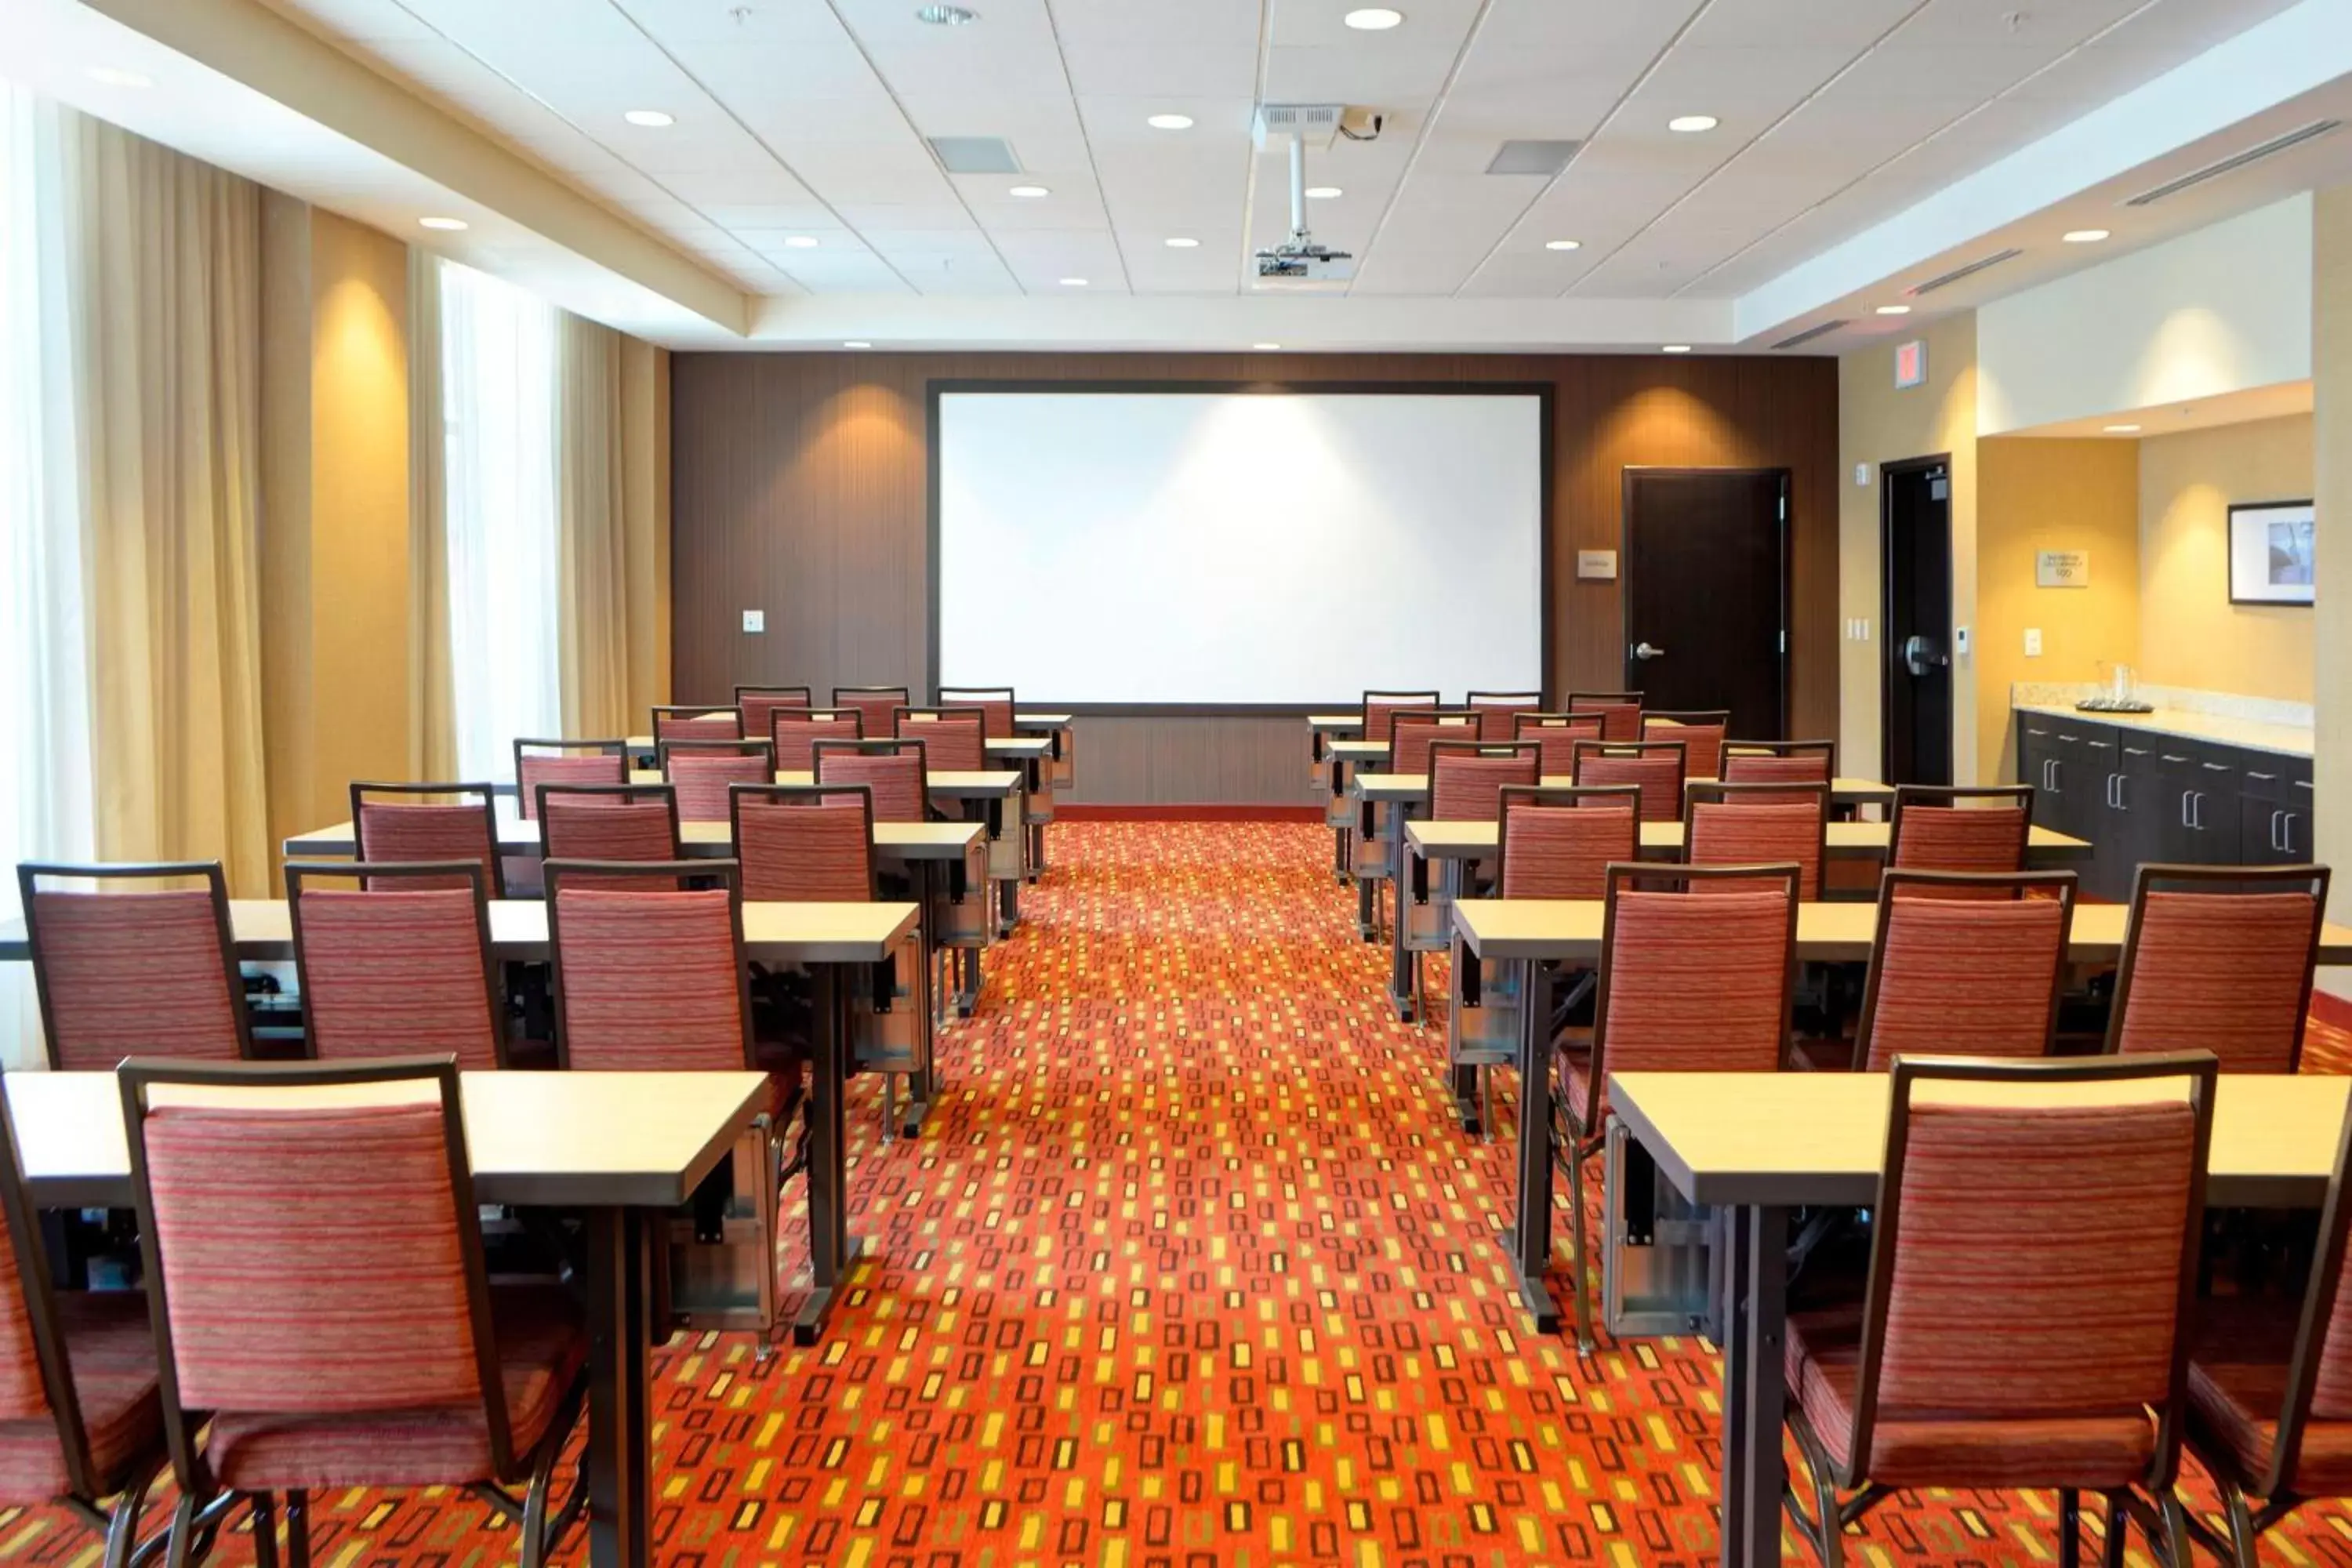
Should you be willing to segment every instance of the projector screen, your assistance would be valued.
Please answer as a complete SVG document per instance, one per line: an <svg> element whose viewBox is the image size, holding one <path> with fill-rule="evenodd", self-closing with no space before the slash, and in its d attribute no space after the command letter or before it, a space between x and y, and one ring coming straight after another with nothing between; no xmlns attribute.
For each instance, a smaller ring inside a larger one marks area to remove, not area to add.
<svg viewBox="0 0 2352 1568"><path fill-rule="evenodd" d="M1533 690L1543 682L1544 401L1541 395L939 390L934 427L936 644L939 685L1013 686L1024 704L1352 706L1366 689Z"/></svg>

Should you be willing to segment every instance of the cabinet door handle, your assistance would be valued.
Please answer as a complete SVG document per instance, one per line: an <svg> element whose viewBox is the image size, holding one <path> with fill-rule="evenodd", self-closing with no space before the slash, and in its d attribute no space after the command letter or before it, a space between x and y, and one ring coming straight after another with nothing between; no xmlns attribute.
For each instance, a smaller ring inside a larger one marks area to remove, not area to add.
<svg viewBox="0 0 2352 1568"><path fill-rule="evenodd" d="M2161 754L2160 759L2163 763L2177 764L2186 763L2189 759L2184 756L2170 754Z"/></svg>
<svg viewBox="0 0 2352 1568"><path fill-rule="evenodd" d="M2226 764L2219 764L2207 762L2200 764L2205 771L2224 772L2229 771Z"/></svg>
<svg viewBox="0 0 2352 1568"><path fill-rule="evenodd" d="M2274 809L2271 816L2270 847L2274 851L2283 851L2284 847L2281 841L2281 829L2284 812Z"/></svg>
<svg viewBox="0 0 2352 1568"><path fill-rule="evenodd" d="M2193 826L2190 819L2190 810L2193 795L2193 792L2182 791L2180 796L2179 822L2184 828Z"/></svg>
<svg viewBox="0 0 2352 1568"><path fill-rule="evenodd" d="M2126 746L2122 749L2126 756L2143 756L2149 754L2147 749Z"/></svg>
<svg viewBox="0 0 2352 1568"><path fill-rule="evenodd" d="M2194 807L2192 826L2201 832L2206 826L2203 821L2203 806L2207 796L2201 792L2196 792L2194 798Z"/></svg>
<svg viewBox="0 0 2352 1568"><path fill-rule="evenodd" d="M2245 775L2250 779L2258 780L2267 783L2275 782L2277 775L2269 773L2249 770Z"/></svg>
<svg viewBox="0 0 2352 1568"><path fill-rule="evenodd" d="M2296 853L2294 837L2294 828L2298 814L2289 811L2283 813L2281 851L2285 854L2292 855Z"/></svg>

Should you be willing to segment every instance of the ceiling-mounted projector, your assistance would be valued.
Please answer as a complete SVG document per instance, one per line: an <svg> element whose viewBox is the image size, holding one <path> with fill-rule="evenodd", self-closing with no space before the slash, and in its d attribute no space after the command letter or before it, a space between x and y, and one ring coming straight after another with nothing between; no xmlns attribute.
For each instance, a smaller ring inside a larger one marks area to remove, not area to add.
<svg viewBox="0 0 2352 1568"><path fill-rule="evenodd" d="M1342 105L1261 105L1253 124L1256 143L1262 148L1270 135L1287 134L1291 230L1285 241L1255 252L1256 276L1262 281L1317 282L1344 280L1353 276L1352 256L1317 242L1307 226L1305 154L1309 136L1327 148L1339 135L1361 142L1378 138L1384 120L1380 114Z"/></svg>

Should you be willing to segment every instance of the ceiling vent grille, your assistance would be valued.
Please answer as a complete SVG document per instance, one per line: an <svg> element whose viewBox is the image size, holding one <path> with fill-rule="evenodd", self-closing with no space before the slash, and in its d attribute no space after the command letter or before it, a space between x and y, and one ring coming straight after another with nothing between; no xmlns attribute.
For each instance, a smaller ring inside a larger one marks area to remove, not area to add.
<svg viewBox="0 0 2352 1568"><path fill-rule="evenodd" d="M2188 189L2336 131L2342 122L2334 119L2315 121L2239 153L2126 199L2122 205L2128 207L2146 207Z"/></svg>
<svg viewBox="0 0 2352 1568"><path fill-rule="evenodd" d="M1821 323L1772 344L1771 348L1776 351L1791 349L1805 344L1846 326L1849 322L1843 319L1836 319Z"/></svg>
<svg viewBox="0 0 2352 1568"><path fill-rule="evenodd" d="M1491 175L1528 175L1556 176L1566 168L1582 144L1574 140L1510 140L1503 142L1485 172Z"/></svg>
<svg viewBox="0 0 2352 1568"><path fill-rule="evenodd" d="M2011 247L1990 255L1913 286L1906 292L1914 297L1926 295L2000 265L2023 254L2022 249Z"/></svg>
<svg viewBox="0 0 2352 1568"><path fill-rule="evenodd" d="M1023 170L1008 142L1002 138L946 136L928 138L929 146L942 169L950 174L1018 174Z"/></svg>

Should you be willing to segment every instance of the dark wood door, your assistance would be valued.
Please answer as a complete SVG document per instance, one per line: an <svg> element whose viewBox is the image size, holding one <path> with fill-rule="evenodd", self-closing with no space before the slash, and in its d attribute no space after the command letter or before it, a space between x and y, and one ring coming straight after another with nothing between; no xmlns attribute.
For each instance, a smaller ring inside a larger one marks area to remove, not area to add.
<svg viewBox="0 0 2352 1568"><path fill-rule="evenodd" d="M1786 739L1787 474L1785 470L1626 468L1623 486L1625 687L1643 693L1646 708L1668 710L1727 710L1732 738L1763 740Z"/></svg>
<svg viewBox="0 0 2352 1568"><path fill-rule="evenodd" d="M1889 784L1952 784L1952 637L1948 463L1939 457L1886 465L1882 469L1884 776Z"/></svg>

